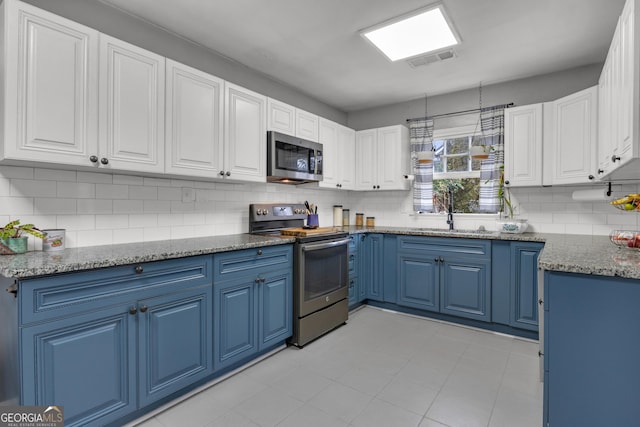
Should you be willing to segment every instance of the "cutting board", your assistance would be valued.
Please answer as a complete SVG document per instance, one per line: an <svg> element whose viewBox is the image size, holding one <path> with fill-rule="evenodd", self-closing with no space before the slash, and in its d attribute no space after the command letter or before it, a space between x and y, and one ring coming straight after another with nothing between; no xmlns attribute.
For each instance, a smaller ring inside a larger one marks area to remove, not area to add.
<svg viewBox="0 0 640 427"><path fill-rule="evenodd" d="M336 232L336 229L332 227L321 227L313 229L310 229L299 227L295 228L292 228L281 230L281 235L289 236L304 237L321 234L327 234Z"/></svg>

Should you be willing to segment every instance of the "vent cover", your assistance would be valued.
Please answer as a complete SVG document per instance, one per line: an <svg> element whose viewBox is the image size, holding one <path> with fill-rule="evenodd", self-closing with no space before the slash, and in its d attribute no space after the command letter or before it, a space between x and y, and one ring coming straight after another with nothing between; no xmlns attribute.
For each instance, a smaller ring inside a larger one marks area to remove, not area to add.
<svg viewBox="0 0 640 427"><path fill-rule="evenodd" d="M449 49L447 50L438 52L412 58L407 60L407 63L413 68L424 66L434 63L444 61L453 58L457 56L453 49Z"/></svg>

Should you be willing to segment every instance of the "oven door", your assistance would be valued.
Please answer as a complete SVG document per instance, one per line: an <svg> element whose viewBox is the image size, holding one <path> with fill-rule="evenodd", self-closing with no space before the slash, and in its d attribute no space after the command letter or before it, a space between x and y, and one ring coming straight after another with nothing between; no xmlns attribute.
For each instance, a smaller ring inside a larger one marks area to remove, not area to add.
<svg viewBox="0 0 640 427"><path fill-rule="evenodd" d="M310 243L301 243L297 245L296 300L297 316L302 317L322 309L348 297L348 250L349 238L342 238L338 240L328 240Z"/></svg>

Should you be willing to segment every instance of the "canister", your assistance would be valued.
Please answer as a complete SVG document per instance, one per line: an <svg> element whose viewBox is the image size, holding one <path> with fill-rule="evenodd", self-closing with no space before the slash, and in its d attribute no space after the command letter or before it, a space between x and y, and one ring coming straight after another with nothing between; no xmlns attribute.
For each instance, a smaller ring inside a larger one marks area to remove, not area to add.
<svg viewBox="0 0 640 427"><path fill-rule="evenodd" d="M356 213L355 223L356 227L362 227L364 224L364 214L362 213Z"/></svg>
<svg viewBox="0 0 640 427"><path fill-rule="evenodd" d="M342 225L345 226L349 226L350 224L350 210L348 209L343 209L342 216Z"/></svg>
<svg viewBox="0 0 640 427"><path fill-rule="evenodd" d="M334 205L333 208L333 223L334 227L337 227L342 226L343 221L342 212L342 205Z"/></svg>
<svg viewBox="0 0 640 427"><path fill-rule="evenodd" d="M366 217L366 227L375 227L375 217Z"/></svg>
<svg viewBox="0 0 640 427"><path fill-rule="evenodd" d="M42 230L45 235L43 242L43 251L57 251L65 249L65 229L50 229L46 230Z"/></svg>

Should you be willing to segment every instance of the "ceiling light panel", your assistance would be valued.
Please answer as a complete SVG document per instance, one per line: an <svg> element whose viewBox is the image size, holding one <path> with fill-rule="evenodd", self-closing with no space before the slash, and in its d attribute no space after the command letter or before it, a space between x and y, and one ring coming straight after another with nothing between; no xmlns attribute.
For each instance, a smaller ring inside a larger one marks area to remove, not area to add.
<svg viewBox="0 0 640 427"><path fill-rule="evenodd" d="M362 30L360 34L372 43L386 56L392 61L395 61L438 50L458 44L459 40L448 20L442 4L428 6L429 8L419 10L368 29Z"/></svg>

